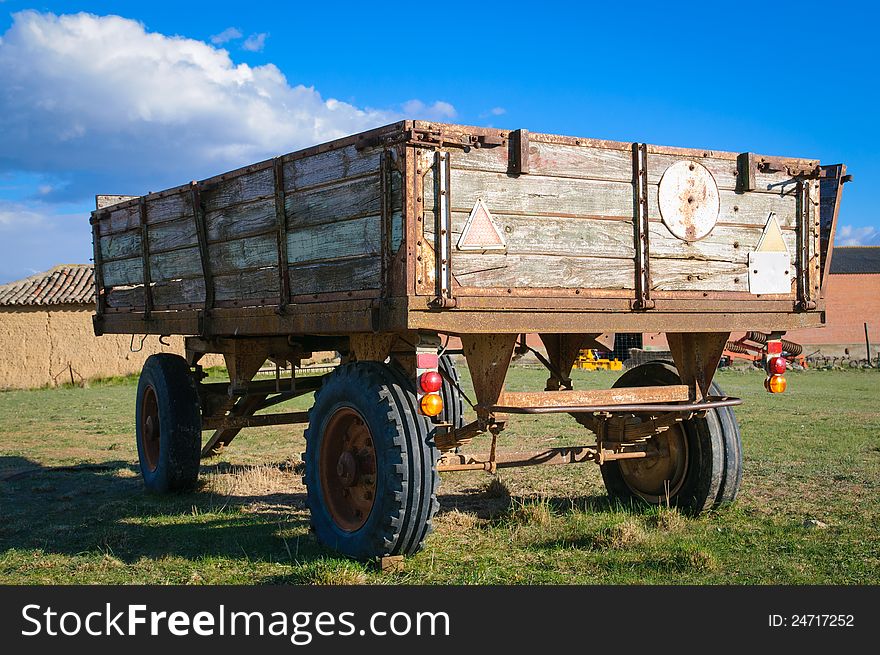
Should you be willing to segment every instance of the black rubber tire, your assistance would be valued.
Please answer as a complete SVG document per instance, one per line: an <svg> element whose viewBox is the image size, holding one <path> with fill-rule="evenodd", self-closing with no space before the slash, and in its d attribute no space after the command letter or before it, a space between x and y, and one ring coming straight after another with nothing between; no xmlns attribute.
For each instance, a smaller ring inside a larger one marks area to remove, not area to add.
<svg viewBox="0 0 880 655"><path fill-rule="evenodd" d="M196 486L199 472L201 449L201 424L200 403L195 381L185 359L175 354L161 353L152 355L145 362L139 379L136 406L136 433L138 453L141 471L146 488L149 492L161 494L191 490ZM142 416L144 409L144 399L148 389L152 389L158 406L159 438L159 450L155 468L151 470L145 449Z"/></svg>
<svg viewBox="0 0 880 655"><path fill-rule="evenodd" d="M461 385L459 373L452 357L448 355L442 355L439 359L439 369L444 378L441 390L441 396L443 400L443 410L440 415L441 421L451 424L455 429L465 426L465 405L463 397L459 389ZM447 377L455 383L448 382Z"/></svg>
<svg viewBox="0 0 880 655"><path fill-rule="evenodd" d="M389 555L410 555L419 551L432 528L432 519L439 506L436 495L440 480L436 467L439 454L435 446L430 422L416 411L416 397L413 384L393 366L373 362L354 362L339 366L326 377L309 412L309 425L305 433L306 442L304 482L307 488L307 504L311 513L311 525L320 542L341 553L360 560ZM371 432L376 454L376 481L375 498L369 515L361 527L353 531L342 530L335 522L325 504L319 472L319 457L325 428L330 418L341 407L350 407L360 413Z"/></svg>
<svg viewBox="0 0 880 655"><path fill-rule="evenodd" d="M690 514L697 514L733 501L738 493L742 477L742 447L739 426L731 407L707 410L704 417L694 417L682 424L689 452L696 456L690 456L681 486L668 502ZM674 366L668 362L652 361L633 368L623 374L614 384L614 388L673 385L682 383ZM647 501L628 486L617 461L611 461L599 467L607 490L612 499L628 504ZM710 393L714 395L724 395L719 386L713 382Z"/></svg>

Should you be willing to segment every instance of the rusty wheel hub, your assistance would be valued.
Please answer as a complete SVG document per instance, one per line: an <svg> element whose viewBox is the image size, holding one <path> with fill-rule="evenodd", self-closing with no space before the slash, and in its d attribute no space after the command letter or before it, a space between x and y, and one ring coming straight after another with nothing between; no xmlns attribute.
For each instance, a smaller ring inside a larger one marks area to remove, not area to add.
<svg viewBox="0 0 880 655"><path fill-rule="evenodd" d="M686 477L688 465L688 449L687 438L681 425L673 425L667 430L653 438L658 450L658 455L642 459L625 459L618 462L624 481L631 491L650 503L661 504L674 497L681 488Z"/></svg>
<svg viewBox="0 0 880 655"><path fill-rule="evenodd" d="M345 531L352 532L362 527L371 513L375 498L376 484L376 455L372 435L361 414L351 407L341 407L329 418L323 435L319 457L319 474L326 507L337 526Z"/></svg>
<svg viewBox="0 0 880 655"><path fill-rule="evenodd" d="M158 467L160 452L160 429L158 403L155 391L152 386L147 386L144 392L142 400L141 423L142 447L148 470L153 473Z"/></svg>

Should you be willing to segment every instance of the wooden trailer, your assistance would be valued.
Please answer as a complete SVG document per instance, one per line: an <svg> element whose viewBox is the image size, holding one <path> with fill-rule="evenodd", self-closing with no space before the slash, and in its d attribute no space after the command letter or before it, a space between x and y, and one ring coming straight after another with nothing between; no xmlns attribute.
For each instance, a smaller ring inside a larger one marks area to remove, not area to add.
<svg viewBox="0 0 880 655"><path fill-rule="evenodd" d="M414 553L430 530L440 472L554 462L599 463L608 491L618 498L673 503L694 513L735 499L743 465L738 427L731 407L741 402L723 394L712 378L731 331L759 330L767 335L768 389L784 388L781 336L787 330L823 324L823 294L845 168L812 160L677 148L417 121L403 121L196 182L139 197L100 196L91 220L97 285L96 333L187 335L185 356L155 355L145 364L138 389L136 429L141 468L148 489L163 493L193 486L201 461L227 445L243 427L306 422L305 480L314 530L324 543L356 558ZM615 332L665 332L676 364L650 363L628 370L609 391L573 390L569 373L581 349L595 347L598 335ZM494 448L509 414L568 413L596 435L593 444L504 459ZM504 392L504 380L515 348L526 349L525 333L538 333L546 346L547 388L523 393ZM476 421L465 423L457 372L446 348L450 336L458 336L474 383ZM298 364L316 350L338 350L342 364L320 378L297 375ZM198 362L207 353L223 354L230 383L205 383ZM262 412L284 400L316 391L310 412ZM270 380L253 379L266 360L289 365L292 375ZM486 430L493 436L490 454L470 455L465 445Z"/></svg>

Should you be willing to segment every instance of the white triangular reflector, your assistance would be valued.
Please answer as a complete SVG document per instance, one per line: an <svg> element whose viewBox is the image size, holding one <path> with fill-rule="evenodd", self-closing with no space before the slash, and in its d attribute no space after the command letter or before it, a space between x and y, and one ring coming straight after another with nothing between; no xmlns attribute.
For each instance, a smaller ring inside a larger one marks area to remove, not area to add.
<svg viewBox="0 0 880 655"><path fill-rule="evenodd" d="M781 229L779 226L775 212L770 212L764 231L756 247L755 252L779 252L788 253L787 247L784 241Z"/></svg>
<svg viewBox="0 0 880 655"><path fill-rule="evenodd" d="M457 244L458 250L473 250L477 251L496 250L506 250L506 243L501 232L496 226L488 209L480 197L476 202L467 220Z"/></svg>

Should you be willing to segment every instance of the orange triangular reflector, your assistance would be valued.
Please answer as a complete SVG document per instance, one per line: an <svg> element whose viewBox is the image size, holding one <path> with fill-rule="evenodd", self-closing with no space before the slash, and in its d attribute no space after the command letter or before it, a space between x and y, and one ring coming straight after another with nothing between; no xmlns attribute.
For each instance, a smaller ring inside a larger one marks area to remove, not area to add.
<svg viewBox="0 0 880 655"><path fill-rule="evenodd" d="M475 250L479 251L492 250L506 250L506 243L500 231L496 226L488 209L480 197L476 202L468 218L457 244L458 250Z"/></svg>

